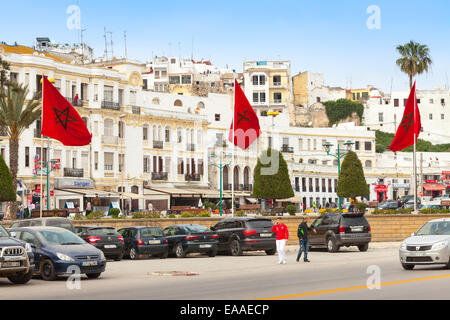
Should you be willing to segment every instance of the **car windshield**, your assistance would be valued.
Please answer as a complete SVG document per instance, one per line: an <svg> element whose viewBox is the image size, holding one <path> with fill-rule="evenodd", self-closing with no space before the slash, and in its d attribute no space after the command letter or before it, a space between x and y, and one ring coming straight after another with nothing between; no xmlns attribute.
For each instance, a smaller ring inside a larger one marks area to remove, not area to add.
<svg viewBox="0 0 450 320"><path fill-rule="evenodd" d="M82 244L86 243L80 238L73 233L64 229L59 230L45 230L39 231L41 238L42 242L48 245L75 245Z"/></svg>
<svg viewBox="0 0 450 320"><path fill-rule="evenodd" d="M118 234L116 230L113 228L94 228L88 230L88 233L92 235L116 235Z"/></svg>
<svg viewBox="0 0 450 320"><path fill-rule="evenodd" d="M440 221L438 222L429 222L422 227L417 233L416 235L420 236L433 235L450 235L450 221Z"/></svg>
<svg viewBox="0 0 450 320"><path fill-rule="evenodd" d="M5 228L4 227L0 225L0 237L9 237L9 235Z"/></svg>
<svg viewBox="0 0 450 320"><path fill-rule="evenodd" d="M48 226L56 227L60 227L68 230L72 230L73 228L72 224L69 222L62 220L48 220L46 224Z"/></svg>
<svg viewBox="0 0 450 320"><path fill-rule="evenodd" d="M162 230L158 228L144 228L140 230L141 237L162 237L163 235Z"/></svg>
<svg viewBox="0 0 450 320"><path fill-rule="evenodd" d="M189 225L184 227L188 232L193 233L197 233L210 232L210 230L204 226L198 225Z"/></svg>

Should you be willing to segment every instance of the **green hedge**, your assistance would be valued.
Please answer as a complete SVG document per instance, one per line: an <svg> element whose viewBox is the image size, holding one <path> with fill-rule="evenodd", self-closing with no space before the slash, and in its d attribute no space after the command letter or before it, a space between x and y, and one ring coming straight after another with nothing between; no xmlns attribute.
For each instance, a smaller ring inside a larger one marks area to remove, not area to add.
<svg viewBox="0 0 450 320"><path fill-rule="evenodd" d="M151 212L134 212L132 216L132 219L159 219L161 216L159 214Z"/></svg>
<svg viewBox="0 0 450 320"><path fill-rule="evenodd" d="M364 106L360 103L345 99L340 99L336 101L328 101L324 103L329 121L329 125L330 127L349 117L351 117L353 113L356 113L362 121L364 110Z"/></svg>
<svg viewBox="0 0 450 320"><path fill-rule="evenodd" d="M389 147L393 140L396 134L388 133L377 130L376 133L376 153L382 153L389 150ZM416 146L417 152L450 152L450 144L440 144L434 145L430 142L418 139ZM401 151L404 152L413 152L413 145Z"/></svg>

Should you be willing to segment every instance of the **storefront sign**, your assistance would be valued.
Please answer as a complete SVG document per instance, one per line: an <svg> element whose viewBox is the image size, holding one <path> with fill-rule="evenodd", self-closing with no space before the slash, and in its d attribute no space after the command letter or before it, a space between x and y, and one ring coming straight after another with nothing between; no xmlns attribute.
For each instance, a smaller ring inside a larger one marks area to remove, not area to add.
<svg viewBox="0 0 450 320"><path fill-rule="evenodd" d="M386 185L376 185L375 187L375 191L378 192L387 192L387 188L388 189Z"/></svg>
<svg viewBox="0 0 450 320"><path fill-rule="evenodd" d="M406 189L410 189L411 187L411 185L409 184L394 184L392 185L394 189L404 188Z"/></svg>
<svg viewBox="0 0 450 320"><path fill-rule="evenodd" d="M90 179L70 179L64 178L66 179L57 179L56 184L57 188L62 189L90 189L94 188L94 184L92 180Z"/></svg>
<svg viewBox="0 0 450 320"><path fill-rule="evenodd" d="M439 182L436 180L425 180L425 183L435 184Z"/></svg>

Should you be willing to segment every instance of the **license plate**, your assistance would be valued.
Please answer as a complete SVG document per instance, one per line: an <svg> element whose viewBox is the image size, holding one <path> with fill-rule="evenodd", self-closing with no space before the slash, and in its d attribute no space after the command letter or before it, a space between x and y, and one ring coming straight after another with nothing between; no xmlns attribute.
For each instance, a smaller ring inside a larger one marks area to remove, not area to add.
<svg viewBox="0 0 450 320"><path fill-rule="evenodd" d="M200 248L209 248L212 246L208 244L206 245L200 245Z"/></svg>
<svg viewBox="0 0 450 320"><path fill-rule="evenodd" d="M427 254L424 252L413 252L412 255L415 256L420 256L418 257L423 256L424 256Z"/></svg>
<svg viewBox="0 0 450 320"><path fill-rule="evenodd" d="M272 233L262 233L261 232L260 237L272 237Z"/></svg>
<svg viewBox="0 0 450 320"><path fill-rule="evenodd" d="M98 262L96 261L85 261L87 262L82 262L82 266L86 266L84 267L91 266L97 266L98 264Z"/></svg>
<svg viewBox="0 0 450 320"><path fill-rule="evenodd" d="M117 246L115 245L105 245L104 248L106 249L110 249L117 248Z"/></svg>
<svg viewBox="0 0 450 320"><path fill-rule="evenodd" d="M19 267L20 267L21 263L19 262L4 262L2 265L2 267L8 268Z"/></svg>
<svg viewBox="0 0 450 320"><path fill-rule="evenodd" d="M159 244L162 242L159 240L151 240L150 239L149 244Z"/></svg>
<svg viewBox="0 0 450 320"><path fill-rule="evenodd" d="M351 227L351 231L354 232L362 232L363 231L363 227Z"/></svg>

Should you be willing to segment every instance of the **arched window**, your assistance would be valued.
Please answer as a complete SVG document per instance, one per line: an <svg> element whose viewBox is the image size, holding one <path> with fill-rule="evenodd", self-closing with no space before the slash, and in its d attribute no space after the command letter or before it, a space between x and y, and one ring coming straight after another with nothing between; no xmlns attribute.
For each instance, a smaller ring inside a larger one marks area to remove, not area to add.
<svg viewBox="0 0 450 320"><path fill-rule="evenodd" d="M205 104L203 102L199 102L197 105L197 108L205 108Z"/></svg>
<svg viewBox="0 0 450 320"><path fill-rule="evenodd" d="M368 160L366 160L365 163L365 167L367 168L371 168L372 166L372 161Z"/></svg>
<svg viewBox="0 0 450 320"><path fill-rule="evenodd" d="M183 130L182 128L178 128L177 131L177 141L178 143L182 143L183 141Z"/></svg>
<svg viewBox="0 0 450 320"><path fill-rule="evenodd" d="M174 103L174 106L178 107L182 107L183 105L182 101L178 99L178 101L177 99Z"/></svg>
<svg viewBox="0 0 450 320"><path fill-rule="evenodd" d="M249 167L245 167L244 172L244 188L245 190L249 190L250 178L250 169Z"/></svg>
<svg viewBox="0 0 450 320"><path fill-rule="evenodd" d="M223 186L224 190L230 190L229 175L229 167L227 166L225 167L224 167L222 175L223 175Z"/></svg>
<svg viewBox="0 0 450 320"><path fill-rule="evenodd" d="M239 180L240 173L240 169L237 165L234 169L234 190L239 190L239 184L240 178Z"/></svg>
<svg viewBox="0 0 450 320"><path fill-rule="evenodd" d="M137 186L132 186L131 188L131 192L134 194L139 194L139 187Z"/></svg>
<svg viewBox="0 0 450 320"><path fill-rule="evenodd" d="M166 143L170 143L171 141L171 130L169 126L168 125L165 129L165 141Z"/></svg>
<svg viewBox="0 0 450 320"><path fill-rule="evenodd" d="M159 98L155 98L157 97L153 98L152 103L152 104L157 105L161 104L160 103L160 102Z"/></svg>
<svg viewBox="0 0 450 320"><path fill-rule="evenodd" d="M143 139L144 141L148 141L149 139L149 128L148 124L145 124L143 127Z"/></svg>

